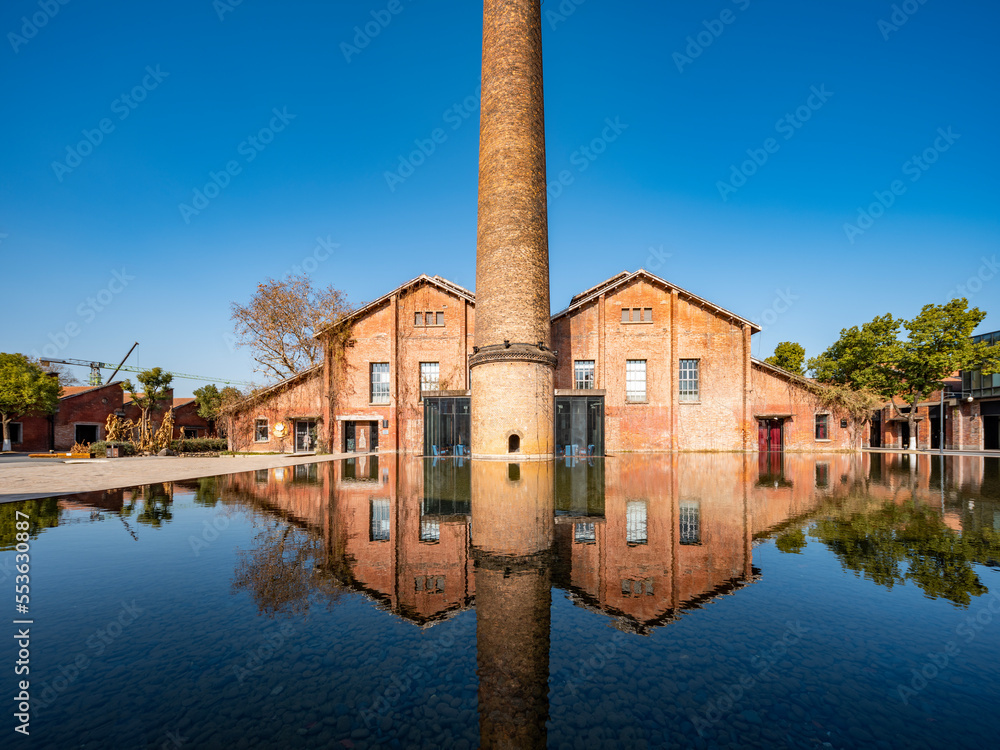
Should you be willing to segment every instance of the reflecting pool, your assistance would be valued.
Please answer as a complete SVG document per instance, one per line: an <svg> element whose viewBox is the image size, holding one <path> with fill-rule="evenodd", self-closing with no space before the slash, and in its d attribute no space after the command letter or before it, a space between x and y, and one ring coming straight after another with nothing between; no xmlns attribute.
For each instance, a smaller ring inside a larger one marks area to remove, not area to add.
<svg viewBox="0 0 1000 750"><path fill-rule="evenodd" d="M995 746L1000 726L1000 458L778 453L635 456L517 464L397 456L367 457L0 506L0 581L14 593L17 511L30 517L31 607L30 664L31 724L26 746L59 748L448 747L655 747L922 748ZM5 690L17 687L9 669L19 655L7 636Z"/></svg>

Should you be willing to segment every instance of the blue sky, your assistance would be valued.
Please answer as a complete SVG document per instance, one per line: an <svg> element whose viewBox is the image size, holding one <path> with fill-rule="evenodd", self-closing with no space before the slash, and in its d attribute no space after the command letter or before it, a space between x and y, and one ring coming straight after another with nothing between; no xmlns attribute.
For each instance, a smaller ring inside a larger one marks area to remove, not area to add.
<svg viewBox="0 0 1000 750"><path fill-rule="evenodd" d="M158 3L10 0L0 10L0 94L7 110L0 147L0 272L7 300L0 350L117 362L139 340L132 364L235 379L253 378L250 355L231 346L230 301L248 301L258 282L303 267L361 304L424 272L474 288L481 10L478 0L190 1ZM924 304L963 295L990 314L979 330L1000 329L999 187L997 4L983 0L831 1L696 0L691 2L546 0L544 29L552 307L558 311L572 295L622 270L644 267L767 328L754 337L754 354L763 357L781 340L798 340L812 357L831 343L842 329L887 312L910 318ZM200 384L179 380L178 396ZM373 38L355 38L367 23ZM196 189L212 195L196 203Z"/></svg>

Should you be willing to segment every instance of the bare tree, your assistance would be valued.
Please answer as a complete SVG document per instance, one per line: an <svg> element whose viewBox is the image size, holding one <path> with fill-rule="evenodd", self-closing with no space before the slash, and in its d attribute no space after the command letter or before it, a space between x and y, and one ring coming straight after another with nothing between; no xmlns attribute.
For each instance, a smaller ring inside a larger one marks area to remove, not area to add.
<svg viewBox="0 0 1000 750"><path fill-rule="evenodd" d="M320 363L323 357L322 343L313 337L314 333L335 322L351 312L345 293L330 285L323 288L314 288L308 274L290 274L283 280L270 279L259 285L247 306L232 302L231 308L238 345L252 349L253 358L258 364L257 371L278 379L286 378Z"/></svg>

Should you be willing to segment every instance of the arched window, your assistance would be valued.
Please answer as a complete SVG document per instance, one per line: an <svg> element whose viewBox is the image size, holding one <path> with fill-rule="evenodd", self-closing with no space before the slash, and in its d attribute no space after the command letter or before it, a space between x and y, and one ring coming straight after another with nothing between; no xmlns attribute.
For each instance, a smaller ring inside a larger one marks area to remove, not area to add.
<svg viewBox="0 0 1000 750"><path fill-rule="evenodd" d="M509 436L508 445L509 453L515 453L519 452L520 448L520 438L517 434L513 434Z"/></svg>

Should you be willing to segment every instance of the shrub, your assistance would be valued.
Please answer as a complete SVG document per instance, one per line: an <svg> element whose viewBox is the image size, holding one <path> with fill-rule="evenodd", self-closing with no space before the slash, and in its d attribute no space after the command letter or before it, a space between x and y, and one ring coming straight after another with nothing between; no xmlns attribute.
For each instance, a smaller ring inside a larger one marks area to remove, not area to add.
<svg viewBox="0 0 1000 750"><path fill-rule="evenodd" d="M121 457L134 456L137 454L137 448L133 443L120 441L101 441L90 444L89 449L92 454L99 458L106 456L106 449L110 446L115 445L119 446L119 454Z"/></svg>
<svg viewBox="0 0 1000 750"><path fill-rule="evenodd" d="M223 438L195 438L191 439L174 440L169 447L178 454L189 453L199 453L218 452L226 450L228 446L227 440Z"/></svg>

